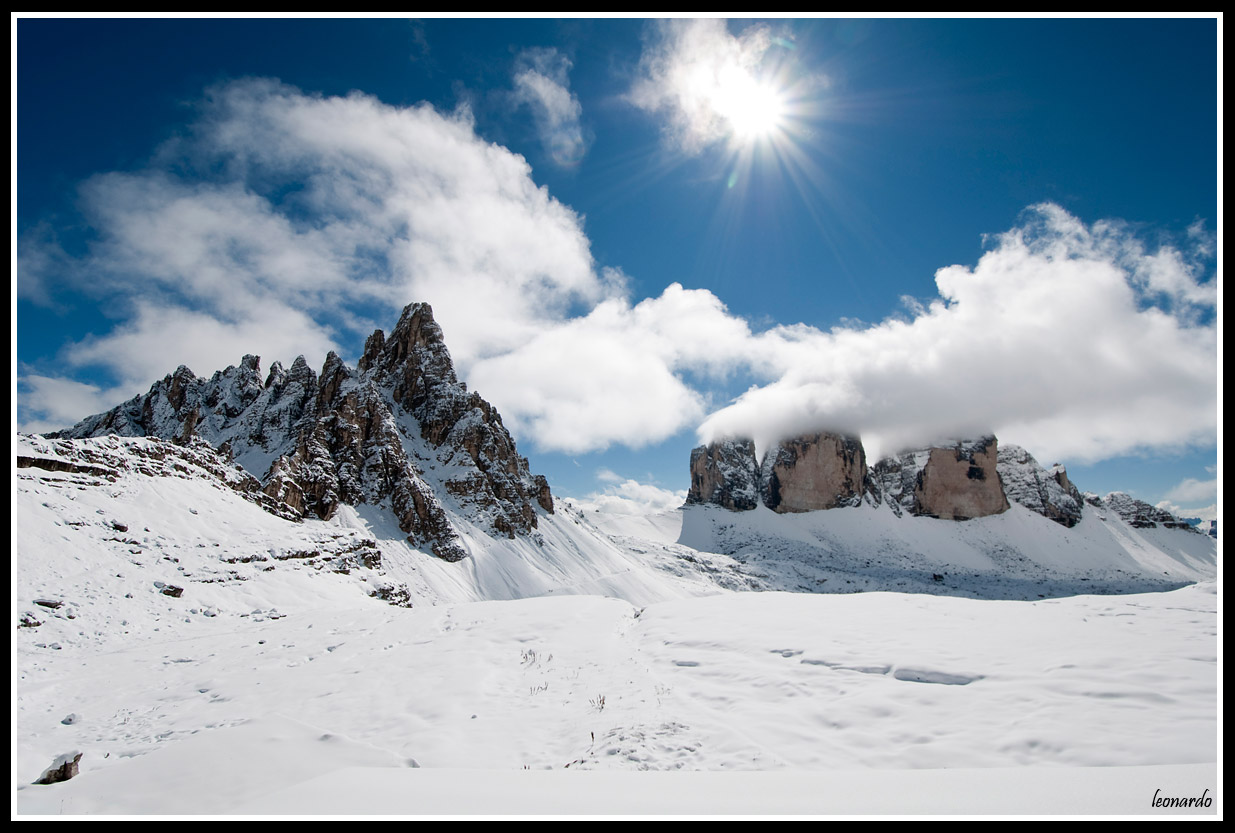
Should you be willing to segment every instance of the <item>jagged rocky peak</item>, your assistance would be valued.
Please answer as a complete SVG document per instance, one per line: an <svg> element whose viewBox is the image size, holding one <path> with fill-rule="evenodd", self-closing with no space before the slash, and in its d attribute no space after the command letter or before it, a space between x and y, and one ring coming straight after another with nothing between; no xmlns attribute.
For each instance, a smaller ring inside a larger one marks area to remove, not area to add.
<svg viewBox="0 0 1235 833"><path fill-rule="evenodd" d="M863 446L857 437L842 434L823 432L783 441L770 448L763 460L760 479L763 503L778 513L813 511L860 504L865 488L867 469Z"/></svg>
<svg viewBox="0 0 1235 833"><path fill-rule="evenodd" d="M690 457L691 486L687 498L687 504L717 504L733 511L744 511L756 508L760 496L759 473L753 440L728 438L695 448Z"/></svg>
<svg viewBox="0 0 1235 833"><path fill-rule="evenodd" d="M1082 495L1069 479L1064 466L1056 464L1048 469L1043 467L1024 449L1015 445L1004 445L998 449L998 471L1008 499L1066 527L1072 528L1081 520L1084 501Z"/></svg>
<svg viewBox="0 0 1235 833"><path fill-rule="evenodd" d="M1191 524L1167 511L1135 498L1125 492L1113 492L1100 500L1091 495L1086 496L1086 501L1096 506L1109 508L1117 513L1126 523L1135 528L1154 528L1160 526L1167 528L1197 531Z"/></svg>
<svg viewBox="0 0 1235 833"><path fill-rule="evenodd" d="M316 375L301 355L287 371L276 361L263 382L258 358L252 355L205 381L183 366L141 395L107 413L88 418L59 436L86 437L111 433L158 437L184 443L197 436L223 451L261 480L264 493L298 514L330 518L341 504L388 504L411 541L452 562L467 555L451 517L458 516L490 532L511 537L534 533L538 510L553 513L553 498L546 478L532 475L494 407L458 380L441 331L428 304L407 305L389 338L379 329L368 338L357 369L350 368L332 351Z"/></svg>

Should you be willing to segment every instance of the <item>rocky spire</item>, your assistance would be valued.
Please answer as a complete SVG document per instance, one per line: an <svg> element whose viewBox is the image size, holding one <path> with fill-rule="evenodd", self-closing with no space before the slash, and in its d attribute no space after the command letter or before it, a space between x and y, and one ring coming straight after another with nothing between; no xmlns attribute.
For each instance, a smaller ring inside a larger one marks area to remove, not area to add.
<svg viewBox="0 0 1235 833"><path fill-rule="evenodd" d="M316 375L301 356L286 371L276 362L263 381L257 357L252 356L204 381L183 366L140 396L106 413L91 417L58 436L82 437L113 433L186 441L196 436L223 450L262 481L264 493L303 515L330 518L341 504L388 504L410 541L449 561L459 560L468 554L451 518L459 517L493 533L509 536L534 534L538 511L553 513L553 498L546 478L531 475L495 408L459 381L441 331L428 304L409 304L388 338L380 329L367 338L357 369L349 368L334 351Z"/></svg>

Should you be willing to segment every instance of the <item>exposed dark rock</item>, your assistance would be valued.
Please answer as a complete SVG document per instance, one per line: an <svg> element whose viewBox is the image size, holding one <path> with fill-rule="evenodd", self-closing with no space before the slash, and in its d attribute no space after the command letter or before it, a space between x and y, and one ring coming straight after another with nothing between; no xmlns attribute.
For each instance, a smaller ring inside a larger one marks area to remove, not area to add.
<svg viewBox="0 0 1235 833"><path fill-rule="evenodd" d="M870 492L873 503L886 502L898 515L904 512L914 515L954 520L966 520L1005 512L1010 507L997 470L998 451L996 437L988 436L976 440L961 441L949 446L939 446L907 452L882 460L871 470Z"/></svg>
<svg viewBox="0 0 1235 833"><path fill-rule="evenodd" d="M1110 508L1132 527L1145 529L1159 527L1197 531L1192 525L1169 512L1142 501L1122 492L1112 492L1100 501L1100 505Z"/></svg>
<svg viewBox="0 0 1235 833"><path fill-rule="evenodd" d="M998 449L998 471L1008 499L1069 528L1080 522L1084 500L1080 492L1070 481L1063 466L1057 464L1046 470L1024 449L1014 445L1005 445Z"/></svg>
<svg viewBox="0 0 1235 833"><path fill-rule="evenodd" d="M75 777L79 774L79 763L82 757L82 752L70 752L57 757L49 768L45 770L42 774L34 783L40 785L49 785L63 782Z"/></svg>
<svg viewBox="0 0 1235 833"><path fill-rule="evenodd" d="M759 474L753 441L744 439L726 439L695 448L690 455L691 484L686 504L717 504L733 511L742 511L757 508L759 497Z"/></svg>
<svg viewBox="0 0 1235 833"><path fill-rule="evenodd" d="M858 438L828 431L780 442L765 455L762 466L756 466L752 441L731 438L694 449L691 456L691 487L686 504L712 503L734 510L754 509L759 499L776 512L801 512L859 505L866 498L876 505L886 502L899 516L902 512L956 520L964 520L1004 512L1009 507L997 469L997 440L992 436L947 446L908 452L880 461L872 470L867 468L863 446Z"/></svg>
<svg viewBox="0 0 1235 833"><path fill-rule="evenodd" d="M964 520L1002 513L1010 507L997 471L997 440L993 435L978 440L960 442L949 448L932 448L926 465L915 489L916 514L954 520Z"/></svg>
<svg viewBox="0 0 1235 833"><path fill-rule="evenodd" d="M459 381L441 332L427 303L408 305L388 338L380 329L368 338L357 369L352 370L332 351L317 375L300 356L287 371L276 362L263 381L256 355L205 380L183 366L153 386L148 393L53 436L88 437L110 434L158 437L185 445L206 442L261 478L252 490L256 502L284 517L332 517L341 504L389 504L410 541L451 562L467 556L446 506L496 535L531 535L537 526L537 510L553 513L553 499L546 479L532 476L494 407Z"/></svg>

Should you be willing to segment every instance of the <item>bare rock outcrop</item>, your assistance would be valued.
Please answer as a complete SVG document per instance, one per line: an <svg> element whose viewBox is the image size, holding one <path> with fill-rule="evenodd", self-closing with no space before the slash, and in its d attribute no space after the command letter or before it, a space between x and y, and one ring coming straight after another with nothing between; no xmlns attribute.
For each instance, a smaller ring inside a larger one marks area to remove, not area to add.
<svg viewBox="0 0 1235 833"><path fill-rule="evenodd" d="M1145 529L1159 527L1197 531L1191 524L1167 511L1135 498L1125 492L1112 492L1103 499L1091 498L1086 500L1097 506L1111 509L1132 527Z"/></svg>
<svg viewBox="0 0 1235 833"><path fill-rule="evenodd" d="M948 446L938 446L910 451L880 461L871 470L869 495L874 504L886 503L899 515L903 513L954 520L966 520L1005 512L1010 507L997 469L998 455L997 440L993 435L975 440L960 441Z"/></svg>
<svg viewBox="0 0 1235 833"><path fill-rule="evenodd" d="M746 439L726 439L695 448L691 454L690 463L691 483L686 502L690 504L716 504L736 512L757 508L760 495L759 474L753 441Z"/></svg>
<svg viewBox="0 0 1235 833"><path fill-rule="evenodd" d="M38 779L32 783L39 785L50 785L70 780L79 774L79 763L82 757L82 752L74 751L57 756L50 767L44 770Z"/></svg>
<svg viewBox="0 0 1235 833"><path fill-rule="evenodd" d="M965 520L1002 513L1010 508L997 469L997 440L993 435L978 440L959 442L948 448L932 448L915 489L916 514L954 520Z"/></svg>
<svg viewBox="0 0 1235 833"><path fill-rule="evenodd" d="M263 381L258 357L251 356L207 379L182 366L140 396L54 436L81 438L113 434L156 437L184 444L204 440L261 480L261 494L288 512L329 519L341 504L388 504L411 542L451 562L467 556L449 515L453 511L491 533L512 537L535 532L538 511L553 513L553 498L546 478L532 475L495 408L458 380L440 328L428 304L407 305L389 338L380 329L367 338L357 369L350 368L332 351L316 375L301 356L286 370L276 361Z"/></svg>
<svg viewBox="0 0 1235 833"><path fill-rule="evenodd" d="M864 450L859 438L833 433L820 433L783 441L775 446L765 455L761 471L760 484L764 504L778 513L811 511L858 505L862 500L867 474Z"/></svg>
<svg viewBox="0 0 1235 833"><path fill-rule="evenodd" d="M754 509L759 501L777 513L816 511L861 504L865 500L876 505L887 503L898 516L904 513L955 520L965 520L1004 512L1010 507L997 469L997 440L992 436L904 453L881 461L871 469L867 467L864 449L858 437L824 431L780 442L766 453L760 466L755 466L755 451L750 440L730 439L695 448L691 456L691 487L687 504L713 503L735 511Z"/></svg>
<svg viewBox="0 0 1235 833"><path fill-rule="evenodd" d="M1071 483L1063 466L1056 464L1048 469L1044 468L1023 448L1013 445L1004 445L998 449L998 471L1008 499L1066 527L1071 528L1080 522L1082 515L1083 497L1077 488Z"/></svg>

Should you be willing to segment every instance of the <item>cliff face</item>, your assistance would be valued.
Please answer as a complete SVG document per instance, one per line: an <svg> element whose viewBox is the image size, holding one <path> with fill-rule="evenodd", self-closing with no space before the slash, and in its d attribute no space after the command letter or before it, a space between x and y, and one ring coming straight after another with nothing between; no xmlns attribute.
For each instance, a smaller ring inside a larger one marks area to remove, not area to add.
<svg viewBox="0 0 1235 833"><path fill-rule="evenodd" d="M880 461L872 470L869 495L873 504L887 503L898 516L903 513L954 520L964 520L1002 513L1010 507L997 466L997 440L993 435L974 440L961 441L949 446L938 446L906 452Z"/></svg>
<svg viewBox="0 0 1235 833"><path fill-rule="evenodd" d="M998 449L998 468L1008 498L1066 527L1072 528L1081 520L1083 500L1081 493L1069 480L1064 467L1057 464L1046 470L1024 449L1014 445L1006 445Z"/></svg>
<svg viewBox="0 0 1235 833"><path fill-rule="evenodd" d="M329 519L341 504L388 504L410 541L451 562L467 556L446 507L493 534L510 536L534 534L538 511L553 513L552 495L545 477L532 475L493 406L458 380L441 331L427 303L408 305L388 338L381 329L370 335L357 368L349 368L332 352L317 375L300 356L287 371L276 362L263 382L255 355L206 379L182 366L152 387L149 392L57 435L77 438L113 434L156 437L186 443L196 436L214 446L261 480L263 492L296 513Z"/></svg>
<svg viewBox="0 0 1235 833"><path fill-rule="evenodd" d="M964 520L1001 513L1010 508L997 469L997 439L989 436L976 441L961 442L950 448L932 448L915 490L916 514L955 520Z"/></svg>
<svg viewBox="0 0 1235 833"><path fill-rule="evenodd" d="M733 511L755 510L759 502L779 513L812 511L859 505L887 506L897 517L905 514L960 521L1004 513L1014 502L1069 529L1081 522L1085 504L1101 512L1113 511L1133 527L1195 530L1186 520L1118 491L1101 498L1082 494L1071 482L1063 466L1042 467L1026 450L1014 445L1000 446L994 436L909 451L883 459L868 469L862 444L856 437L821 432L781 442L769 449L759 466L751 440L727 439L691 451L692 486L686 504L717 504Z"/></svg>
<svg viewBox="0 0 1235 833"><path fill-rule="evenodd" d="M764 505L780 513L813 511L858 505L864 500L876 505L887 503L894 512L962 520L1000 513L1010 508L997 468L997 440L992 436L948 446L913 451L880 461L874 468L868 469L862 444L857 437L825 432L782 441L767 452L758 471L758 490ZM737 489L746 495L754 451L747 441L729 440L697 448L692 453L692 491L687 503L716 503L734 510L755 508L753 502L716 499ZM743 465L715 466L708 472L707 489L695 489L695 470L704 461L738 453ZM740 485L726 479L740 476Z"/></svg>
<svg viewBox="0 0 1235 833"><path fill-rule="evenodd" d="M864 450L858 438L836 434L820 433L782 442L773 447L764 458L761 477L764 504L778 513L811 511L858 505L862 499L867 473Z"/></svg>
<svg viewBox="0 0 1235 833"><path fill-rule="evenodd" d="M686 503L691 504L712 503L734 511L753 510L757 505L760 493L758 468L756 462L754 445L751 440L724 440L693 449L690 459L691 484Z"/></svg>

